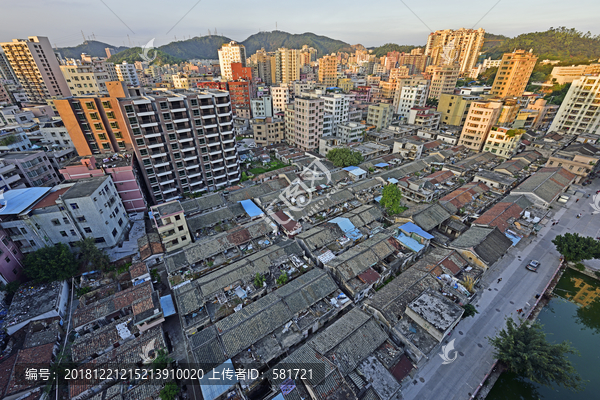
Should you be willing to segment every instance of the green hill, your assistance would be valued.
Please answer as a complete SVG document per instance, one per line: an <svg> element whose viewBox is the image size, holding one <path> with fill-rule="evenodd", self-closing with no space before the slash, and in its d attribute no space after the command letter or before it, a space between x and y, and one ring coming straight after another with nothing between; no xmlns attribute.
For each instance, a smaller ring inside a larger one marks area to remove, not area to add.
<svg viewBox="0 0 600 400"><path fill-rule="evenodd" d="M395 51L408 53L412 50L416 48L422 47L423 46L405 45L400 45L392 43L388 43L378 47L368 49L373 50L373 54L374 54L378 57L384 56L389 52Z"/></svg>
<svg viewBox="0 0 600 400"><path fill-rule="evenodd" d="M169 43L158 48L168 55L186 60L193 59L218 59L218 54L217 52L223 43L227 43L232 40L223 36L212 36L195 37L191 39Z"/></svg>
<svg viewBox="0 0 600 400"><path fill-rule="evenodd" d="M129 63L133 63L136 61L143 61L140 55L143 51L141 47L134 47L115 54L107 60L116 64L125 61ZM155 50L150 50L148 55L151 57L154 55L154 51L158 52L154 64L160 65L180 63L186 60L180 58L174 57L166 53L159 48Z"/></svg>
<svg viewBox="0 0 600 400"><path fill-rule="evenodd" d="M300 49L303 45L307 45L318 50L318 56L340 51L352 51L351 45L342 41L329 38L330 37L316 35L312 33L292 34L281 31L273 31L271 32L262 32L252 35L242 42L246 49L247 57L253 54L258 50L263 48L267 51L274 51L281 47L293 49Z"/></svg>
<svg viewBox="0 0 600 400"><path fill-rule="evenodd" d="M535 32L522 34L512 38L503 38L495 41L498 43L486 49L484 42L485 56L494 59L500 59L503 53L511 52L515 49L533 50L540 60L548 59L553 60L559 60L567 62L578 62L587 60L600 58L600 36L592 36L590 32L585 33L580 32L573 28L557 27L559 28L551 28L544 32Z"/></svg>
<svg viewBox="0 0 600 400"><path fill-rule="evenodd" d="M120 52L129 48L122 46L116 47L102 42L91 40L89 40L75 47L69 47L59 48L58 50L64 58L72 58L79 59L82 53L85 53L91 56L96 57L106 57L105 48L110 48L117 52Z"/></svg>
<svg viewBox="0 0 600 400"><path fill-rule="evenodd" d="M486 32L484 36L484 43L482 47L482 51L485 52L489 50L502 44L505 40L510 39L509 37L502 35L497 35Z"/></svg>

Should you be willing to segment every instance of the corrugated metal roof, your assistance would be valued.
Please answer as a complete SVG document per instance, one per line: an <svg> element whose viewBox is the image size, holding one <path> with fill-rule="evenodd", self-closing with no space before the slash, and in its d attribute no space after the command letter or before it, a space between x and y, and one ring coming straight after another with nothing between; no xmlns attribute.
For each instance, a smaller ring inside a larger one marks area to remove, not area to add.
<svg viewBox="0 0 600 400"><path fill-rule="evenodd" d="M0 209L0 215L15 215L24 211L30 207L45 195L50 192L51 188L33 187L35 188L17 189L13 189L3 193L3 198L0 202L2 206Z"/></svg>

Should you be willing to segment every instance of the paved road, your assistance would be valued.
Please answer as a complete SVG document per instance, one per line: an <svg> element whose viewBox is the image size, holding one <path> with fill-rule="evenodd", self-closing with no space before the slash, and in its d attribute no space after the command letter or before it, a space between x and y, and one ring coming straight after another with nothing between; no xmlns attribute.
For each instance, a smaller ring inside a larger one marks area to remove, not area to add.
<svg viewBox="0 0 600 400"><path fill-rule="evenodd" d="M551 241L556 235L570 232L595 237L599 236L600 214L592 215L591 201L600 184L595 181L592 185L581 188L581 191L570 199L565 207L553 205L554 218L561 221L555 226L549 223L532 239L524 240L515 247L511 248L501 261L491 269L483 280L481 294L475 301L475 305L479 312L476 316L461 321L445 342L455 339L454 347L459 353L458 359L450 364L442 365L442 359L437 355L433 355L419 370L411 383L403 387L403 398L407 400L444 399L468 400L493 363L492 347L488 343L486 337L494 336L497 330L505 326L504 318L511 315L516 318L516 309L527 308L526 303L533 305L535 301L535 295L541 292L549 281L559 262L559 255ZM537 273L526 270L525 265L532 259L538 259L542 264ZM586 193L592 193L592 198L584 198ZM585 214L579 219L575 218L578 213ZM576 198L584 196L576 203ZM496 282L501 276L502 282Z"/></svg>

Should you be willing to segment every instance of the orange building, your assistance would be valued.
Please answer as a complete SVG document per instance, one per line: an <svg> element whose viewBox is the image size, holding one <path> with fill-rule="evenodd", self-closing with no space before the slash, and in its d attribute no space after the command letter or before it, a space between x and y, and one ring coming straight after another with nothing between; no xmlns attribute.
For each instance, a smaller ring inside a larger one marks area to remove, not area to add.
<svg viewBox="0 0 600 400"><path fill-rule="evenodd" d="M490 93L499 96L503 98L508 97L519 97L523 95L530 77L537 61L538 57L531 53L524 50L517 50L512 53L505 53L497 73Z"/></svg>

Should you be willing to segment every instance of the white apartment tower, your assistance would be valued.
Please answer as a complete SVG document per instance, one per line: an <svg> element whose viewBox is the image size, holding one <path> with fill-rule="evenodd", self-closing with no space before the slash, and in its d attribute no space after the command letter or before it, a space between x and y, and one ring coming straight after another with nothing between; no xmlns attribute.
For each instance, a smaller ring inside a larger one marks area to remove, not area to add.
<svg viewBox="0 0 600 400"><path fill-rule="evenodd" d="M121 64L115 64L115 69L117 76L117 80L124 82L128 85L136 86L140 86L140 82L137 74L136 69L134 64L129 64L125 61Z"/></svg>
<svg viewBox="0 0 600 400"><path fill-rule="evenodd" d="M271 87L272 105L273 109L273 113L276 114L285 110L285 106L290 102L290 89L287 84L283 84L279 86L275 86Z"/></svg>
<svg viewBox="0 0 600 400"><path fill-rule="evenodd" d="M578 135L583 133L600 134L600 75L590 76L583 76L573 81L549 129L551 131Z"/></svg>
<svg viewBox="0 0 600 400"><path fill-rule="evenodd" d="M401 118L408 118L410 109L414 107L421 107L425 106L428 96L428 90L429 88L428 81L421 76L413 76L415 77L400 79L397 82L397 86L395 91L393 103L395 114L399 114Z"/></svg>
<svg viewBox="0 0 600 400"><path fill-rule="evenodd" d="M231 65L231 63L242 63L242 66L246 67L246 56L245 47L241 44L234 41L230 41L232 42L224 44L222 46L218 51L219 61L222 80L229 81L233 80Z"/></svg>
<svg viewBox="0 0 600 400"><path fill-rule="evenodd" d="M6 58L13 70L15 75L25 91L30 101L35 102L43 102L47 99L54 96L64 97L70 95L70 91L66 81L61 73L59 64L56 56L47 37L42 37L34 36L27 39L15 39L11 42L0 43L0 45L4 51Z"/></svg>

